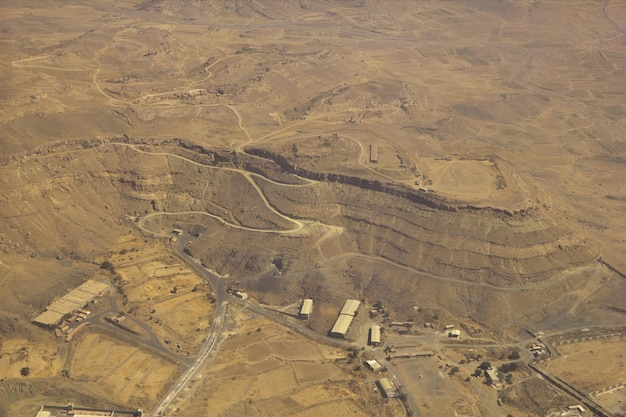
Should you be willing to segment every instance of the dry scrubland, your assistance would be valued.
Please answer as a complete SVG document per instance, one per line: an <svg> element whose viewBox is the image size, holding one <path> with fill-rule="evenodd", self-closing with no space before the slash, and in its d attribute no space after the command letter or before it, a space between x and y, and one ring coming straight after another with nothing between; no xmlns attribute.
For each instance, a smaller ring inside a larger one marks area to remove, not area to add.
<svg viewBox="0 0 626 417"><path fill-rule="evenodd" d="M288 415L301 417L325 415L384 416L404 416L404 409L399 402L387 403L372 393L376 376L362 367L356 372L353 367L360 362L350 360L345 349L334 348L315 343L267 319L236 306L229 314L230 318L218 353L207 363L180 401L173 405L181 416L213 415L232 416L248 415L253 416L278 415Z"/></svg>
<svg viewBox="0 0 626 417"><path fill-rule="evenodd" d="M624 322L625 140L626 15L618 2L513 1L387 2L248 1L188 2L175 0L66 2L6 1L1 4L0 145L0 415L29 415L40 403L62 402L152 408L199 351L213 323L218 295L175 252L176 242L165 241L176 227L196 237L185 249L203 265L221 276L221 284L241 286L259 302L276 306L296 305L303 296L315 298L315 313L306 326L325 336L346 297L387 304L392 319L458 323L463 330L505 349L526 345L526 328L556 336L571 329L611 327ZM275 323L230 305L220 343L177 402L188 415L402 415L399 401L382 402L372 390L373 378L344 364L346 353L287 331ZM541 415L573 401L527 370L514 375L517 382L502 391L503 409L495 409L496 392L477 381L448 376L443 363L423 359L398 361L395 371L422 415L491 415L502 410L517 415ZM138 336L97 319L72 345L56 341L51 333L30 325L30 318L70 289L101 273L116 286L115 295L101 300L94 313L125 314ZM545 368L585 391L622 381L621 338L559 347L561 355ZM462 347L442 346L433 338L431 347L456 363L470 351ZM368 319L361 315L350 338L359 342ZM378 146L378 162L370 162L370 145ZM103 352L121 365L103 364ZM610 365L586 377L583 370ZM475 347L488 358L491 347ZM99 268L105 260L114 268Z"/></svg>
<svg viewBox="0 0 626 417"><path fill-rule="evenodd" d="M132 236L124 236L112 249L116 251L107 258L115 267L115 273L119 275L119 286L124 296L123 311L145 323L156 336L161 344L169 344L174 352L186 356L196 354L206 337L214 309L211 300L211 290L207 283L201 279L187 266L169 253L168 246L160 242L150 243Z"/></svg>
<svg viewBox="0 0 626 417"><path fill-rule="evenodd" d="M559 352L561 356L557 359L546 363L545 368L555 375L564 380L569 381L587 393L623 382L626 378L626 372L624 366L623 355L626 346L626 342L622 339L611 338L612 340L601 340L576 343L559 347ZM606 358L615 358L607 367Z"/></svg>
<svg viewBox="0 0 626 417"><path fill-rule="evenodd" d="M170 363L143 351L140 347L130 346L117 340L96 334L90 333L82 338L76 345L71 367L69 371L72 380L80 383L82 387L93 391L105 398L109 396L121 404L129 404L135 402L150 404L163 393L170 380L176 376L177 368Z"/></svg>

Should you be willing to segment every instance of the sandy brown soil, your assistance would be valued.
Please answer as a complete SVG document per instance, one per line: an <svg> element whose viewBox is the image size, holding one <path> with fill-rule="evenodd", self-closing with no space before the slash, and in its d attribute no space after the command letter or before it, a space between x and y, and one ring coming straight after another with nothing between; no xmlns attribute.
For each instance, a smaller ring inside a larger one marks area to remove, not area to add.
<svg viewBox="0 0 626 417"><path fill-rule="evenodd" d="M188 2L180 0L49 2L7 0L0 5L1 40L0 63L0 352L0 414L30 412L39 402L73 397L90 404L155 403L168 387L167 374L155 373L154 384L119 385L115 371L103 368L85 389L62 374L70 368L89 379L88 365L70 359L96 360L84 350L56 345L49 332L29 325L30 318L53 300L97 273L104 259L116 266L121 309L156 335L157 341L187 358L197 352L212 323L211 289L172 253L171 232L176 227L195 237L186 250L200 263L265 304L284 307L313 296L317 310L307 326L324 336L345 297L385 303L392 319L464 324L463 330L507 347L530 340L526 329L554 334L587 327L608 328L624 322L626 203L623 174L626 157L624 88L626 16L619 2L511 1L390 2L244 1ZM361 393L381 415L398 413L397 405L382 407L366 389L373 381L335 363L320 344L309 358L296 357L270 343L283 329L245 346L234 342L262 336L232 330L210 362L238 375L233 396L223 387L233 383L223 373L220 386L204 374L190 391L200 399L198 412L210 415L362 413ZM437 363L408 361L396 370L408 380L407 391L417 400L427 392L434 399L419 407L425 414L494 415L495 394L481 385L440 375ZM539 415L566 402L533 375L506 390L508 412ZM93 351L118 344L132 366L146 375L165 359L152 354L93 325L83 340ZM582 367L569 368L568 357L579 363L596 363L581 350L555 360L555 370L578 382ZM310 362L320 361L339 380L327 390ZM361 343L367 317L359 317L349 340ZM218 410L209 409L218 388L225 399ZM236 368L237 360L259 369L256 375ZM609 361L620 361L610 342L604 352ZM370 161L369 145L378 145L378 161ZM600 385L601 374L588 379L590 386ZM117 390L114 395L98 388L99 383ZM32 367L32 375L19 375L24 366ZM235 401L238 393L253 402ZM226 318L239 325L240 315Z"/></svg>
<svg viewBox="0 0 626 417"><path fill-rule="evenodd" d="M231 307L228 328L215 356L210 359L189 389L175 405L180 415L187 416L207 415L224 416L249 415L316 416L320 415L337 416L350 415L367 416L404 416L404 408L399 400L383 401L377 393L373 392L375 376L361 367L357 372L353 369L360 361L349 361L346 350L319 344L239 307Z"/></svg>
<svg viewBox="0 0 626 417"><path fill-rule="evenodd" d="M206 282L199 277L185 264L170 254L171 250L164 242L151 242L147 244L136 236L128 235L121 238L119 243L112 248L115 252L107 258L115 267L115 273L119 275L118 285L125 296L126 301L122 308L127 313L147 324L158 337L161 344L170 345L171 350L186 356L196 354L207 335L214 309L210 300L212 291Z"/></svg>
<svg viewBox="0 0 626 417"><path fill-rule="evenodd" d="M543 367L551 373L571 383L583 392L587 393L605 388L624 381L626 377L626 372L624 367L623 356L626 345L624 339L613 338L606 340L589 341L559 346L559 352L561 356L557 359L546 362Z"/></svg>
<svg viewBox="0 0 626 417"><path fill-rule="evenodd" d="M51 336L44 339L44 340L37 342L31 340L17 339L9 339L3 341L0 360L0 368L2 371L0 374L0 380L19 379L21 375L21 369L28 368L30 377L43 378L58 374L63 366L63 362L58 354L56 345L53 341Z"/></svg>
<svg viewBox="0 0 626 417"><path fill-rule="evenodd" d="M152 404L159 398L169 384L170 380L176 377L177 369L174 365L144 352L141 348L127 345L118 341L94 333L90 333L81 339L75 348L75 352L70 369L70 377L90 391L99 393L103 397L111 396L121 403L126 404L137 403Z"/></svg>
<svg viewBox="0 0 626 417"><path fill-rule="evenodd" d="M504 407L503 411L510 410L514 415L518 414L524 416L541 416L546 414L550 411L557 411L566 408L568 404L572 405L573 399L555 389L544 380L535 376L511 387L508 387L503 391L502 396Z"/></svg>

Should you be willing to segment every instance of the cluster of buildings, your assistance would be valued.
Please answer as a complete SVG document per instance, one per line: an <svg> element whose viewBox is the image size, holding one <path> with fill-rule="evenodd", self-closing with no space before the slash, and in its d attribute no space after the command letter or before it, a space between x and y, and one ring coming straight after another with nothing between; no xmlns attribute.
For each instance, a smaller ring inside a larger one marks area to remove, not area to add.
<svg viewBox="0 0 626 417"><path fill-rule="evenodd" d="M34 417L143 417L143 410L139 409L135 410L106 409L79 407L75 406L71 402L66 406L42 405Z"/></svg>
<svg viewBox="0 0 626 417"><path fill-rule="evenodd" d="M538 343L531 345L529 348L530 352L533 354L534 358L543 358L547 357L547 351L546 346L542 343Z"/></svg>
<svg viewBox="0 0 626 417"><path fill-rule="evenodd" d="M59 325L66 318L74 317L74 321L81 317L81 321L87 316L86 310L83 310L85 306L96 298L103 295L108 292L110 287L109 283L92 280L90 279L75 289L65 295L48 306L45 311L32 320L33 323L46 327L51 327Z"/></svg>

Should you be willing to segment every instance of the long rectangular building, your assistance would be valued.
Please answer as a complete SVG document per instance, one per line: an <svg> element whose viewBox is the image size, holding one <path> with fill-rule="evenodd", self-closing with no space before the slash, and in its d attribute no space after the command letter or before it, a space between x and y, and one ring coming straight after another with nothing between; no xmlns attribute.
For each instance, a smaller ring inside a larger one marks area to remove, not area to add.
<svg viewBox="0 0 626 417"><path fill-rule="evenodd" d="M77 310L81 309L87 304L108 290L110 284L94 280L89 280L84 283L61 298L55 301L47 307L45 312L36 317L32 322L45 326L53 326L57 324L66 316Z"/></svg>
<svg viewBox="0 0 626 417"><path fill-rule="evenodd" d="M376 325L373 325L370 330L370 345L374 346L378 346L380 343L380 334L381 336L380 330L380 326Z"/></svg>
<svg viewBox="0 0 626 417"><path fill-rule="evenodd" d="M311 299L304 299L300 310L299 317L305 319L309 319L310 315L312 314L313 304L313 300Z"/></svg>
<svg viewBox="0 0 626 417"><path fill-rule="evenodd" d="M360 305L360 301L351 299L347 299L334 325L330 332L330 336L344 338L350 326L353 319L356 315L358 309Z"/></svg>
<svg viewBox="0 0 626 417"><path fill-rule="evenodd" d="M345 314L353 316L355 316L358 309L360 305L360 301L352 299L348 299L344 304L344 305L340 313L341 314Z"/></svg>
<svg viewBox="0 0 626 417"><path fill-rule="evenodd" d="M333 337L339 337L344 338L350 326L353 319L353 316L348 315L340 314L331 330L330 335Z"/></svg>
<svg viewBox="0 0 626 417"><path fill-rule="evenodd" d="M391 381L387 378L382 378L378 380L377 379L376 383L382 396L385 398L393 398L398 396L397 390Z"/></svg>
<svg viewBox="0 0 626 417"><path fill-rule="evenodd" d="M371 144L370 147L370 162L374 162L374 163L378 161L378 152L377 145L375 144Z"/></svg>
<svg viewBox="0 0 626 417"><path fill-rule="evenodd" d="M43 405L34 416L37 417L65 417L69 416L84 417L143 417L143 410L139 409L133 410L111 409L103 409L83 407L75 406L71 403L66 406Z"/></svg>

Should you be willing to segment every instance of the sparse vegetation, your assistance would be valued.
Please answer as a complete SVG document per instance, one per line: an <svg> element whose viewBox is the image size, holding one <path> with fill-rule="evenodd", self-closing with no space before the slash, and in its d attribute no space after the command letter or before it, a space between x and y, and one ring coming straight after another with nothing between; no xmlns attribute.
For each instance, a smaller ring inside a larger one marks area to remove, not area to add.
<svg viewBox="0 0 626 417"><path fill-rule="evenodd" d="M115 267L110 261L106 260L100 265L101 270L102 269L104 269L112 273L115 273Z"/></svg>
<svg viewBox="0 0 626 417"><path fill-rule="evenodd" d="M489 410L490 404L477 404L476 379L465 382L466 370L477 376L498 365L507 407L521 415L544 415L558 397L543 380L540 386L523 361L531 357L521 332L545 331L557 339L561 330L593 322L589 332L624 319L623 204L624 126L623 79L626 48L619 32L618 1L561 3L519 2L386 2L385 7L366 1L196 1L168 0L128 2L52 0L33 9L12 1L2 7L5 48L1 48L3 80L0 119L0 277L5 294L0 306L0 415L32 415L34 401L62 402L77 395L77 401L140 405L151 410L199 351L213 325L219 339L190 390L184 387L173 404L183 416L240 414L405 415L398 402L373 396L370 371L360 372L363 359L383 357L382 351L344 348L366 345L366 328L376 322L388 327L382 344L406 353L436 352L414 361L390 359L410 403L428 400L429 415L472 415ZM124 320L150 333L131 347L103 336L119 330L99 321L70 344L52 342L52 331L30 325L29 320L83 280L95 277L111 280L118 290L86 307L93 315L128 312ZM590 346L539 364L585 392L624 380L618 349L605 340L603 346ZM344 298L372 300L385 311L358 314L345 341L302 338L296 327L326 335ZM316 300L310 320L294 319L300 298ZM235 303L221 288L235 283L251 297ZM212 289L197 275L202 265L221 276ZM448 340L441 327L452 322L462 329L462 340ZM391 320L415 321L420 326L391 325Z"/></svg>
<svg viewBox="0 0 626 417"><path fill-rule="evenodd" d="M522 363L520 362L510 362L512 363L508 363L504 364L497 369L501 372L506 373L512 372L518 370L522 367Z"/></svg>
<svg viewBox="0 0 626 417"><path fill-rule="evenodd" d="M518 350L514 350L508 355L508 359L512 360L516 360L520 359L520 353Z"/></svg>

